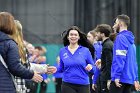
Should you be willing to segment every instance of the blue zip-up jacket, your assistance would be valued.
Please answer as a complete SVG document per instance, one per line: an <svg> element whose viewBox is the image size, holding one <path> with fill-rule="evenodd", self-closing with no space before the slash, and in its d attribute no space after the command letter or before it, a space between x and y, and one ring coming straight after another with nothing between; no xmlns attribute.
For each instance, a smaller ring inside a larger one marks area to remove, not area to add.
<svg viewBox="0 0 140 93"><path fill-rule="evenodd" d="M137 67L136 56L136 49L134 43L134 37L132 33L132 32L125 30L119 33L118 34L114 43L113 54L113 59L111 71L111 78L113 82L116 79L120 79L120 82L124 83L133 84L134 84L134 81L138 79Z"/></svg>
<svg viewBox="0 0 140 93"><path fill-rule="evenodd" d="M63 76L62 80L65 82L70 83L84 85L88 85L89 83L88 71L84 68L88 65L86 64L91 64L92 66L94 62L93 60L90 52L88 48L81 46L79 46L77 50L76 50L74 54L73 54L68 50L68 46L65 47L60 50L60 55L59 53L60 59L60 65L58 69L58 71L62 71L63 72Z"/></svg>
<svg viewBox="0 0 140 93"><path fill-rule="evenodd" d="M95 49L95 51L96 59L94 60L97 60L101 58L102 46L102 42L96 42L98 43L94 43L93 45Z"/></svg>
<svg viewBox="0 0 140 93"><path fill-rule="evenodd" d="M63 77L63 73L58 71L52 75L56 78L62 78ZM57 64L53 65L57 68L59 68L59 64Z"/></svg>

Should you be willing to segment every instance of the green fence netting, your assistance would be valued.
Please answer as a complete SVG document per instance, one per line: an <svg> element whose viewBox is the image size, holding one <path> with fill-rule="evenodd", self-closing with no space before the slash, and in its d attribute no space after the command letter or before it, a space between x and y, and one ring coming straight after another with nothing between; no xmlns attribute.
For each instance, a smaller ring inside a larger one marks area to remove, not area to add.
<svg viewBox="0 0 140 93"><path fill-rule="evenodd" d="M47 61L46 62L47 64L49 64L49 65L54 65L56 61L56 58L58 55L59 54L59 51L60 49L63 45L60 45L60 44L59 45L56 45L56 44L43 44L43 45L41 45L41 46L44 46L47 49L46 58L47 58ZM52 75L50 75L48 76L51 80L48 84L46 93L55 93L55 86L54 86L54 82L52 81ZM37 89L37 93L39 93L40 90L40 84L38 84L38 89ZM34 46L38 46L38 44ZM40 46L40 45L39 45Z"/></svg>

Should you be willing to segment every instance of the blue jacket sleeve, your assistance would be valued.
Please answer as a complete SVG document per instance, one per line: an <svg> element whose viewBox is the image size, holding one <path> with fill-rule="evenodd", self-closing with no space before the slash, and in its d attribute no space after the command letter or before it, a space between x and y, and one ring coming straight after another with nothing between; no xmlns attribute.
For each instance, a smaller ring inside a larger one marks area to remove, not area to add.
<svg viewBox="0 0 140 93"><path fill-rule="evenodd" d="M18 50L17 44L13 41L12 40L8 43L7 44L6 46L8 46L8 49L6 55L7 53L5 61L7 65L10 72L11 73L15 76L16 76L26 79L32 79L32 78L34 74L34 72L26 68L21 64Z"/></svg>
<svg viewBox="0 0 140 93"><path fill-rule="evenodd" d="M96 84L98 78L100 73L100 69L98 69L97 66L94 74L93 81L93 82L91 83Z"/></svg>
<svg viewBox="0 0 140 93"><path fill-rule="evenodd" d="M43 77L43 81L44 80L48 78L47 74L41 74L41 76Z"/></svg>
<svg viewBox="0 0 140 93"><path fill-rule="evenodd" d="M137 46L133 45L135 53L134 55L135 59L134 69L135 67L134 72L136 76L136 77L134 81L138 81L138 67L136 55L136 47Z"/></svg>
<svg viewBox="0 0 140 93"><path fill-rule="evenodd" d="M93 59L89 50L87 50L87 60L86 58L87 64L91 64L93 67L94 68L90 71L95 71L94 59Z"/></svg>
<svg viewBox="0 0 140 93"><path fill-rule="evenodd" d="M60 60L60 64L61 65L57 66L57 72L63 72L64 68L64 64L62 60L62 58L61 49L59 54Z"/></svg>
<svg viewBox="0 0 140 93"><path fill-rule="evenodd" d="M60 64L57 68L58 73L59 72L63 72L64 68L64 65L62 60L61 59L60 57Z"/></svg>
<svg viewBox="0 0 140 93"><path fill-rule="evenodd" d="M123 70L126 58L127 49L128 47L126 37L125 37L121 35L119 36L117 36L116 41L114 47L115 45L115 52L114 50L115 54L115 58L114 60L115 62L114 61L115 65L114 67L116 68L113 68L115 72L114 74L115 78L116 79L120 79L121 74Z"/></svg>

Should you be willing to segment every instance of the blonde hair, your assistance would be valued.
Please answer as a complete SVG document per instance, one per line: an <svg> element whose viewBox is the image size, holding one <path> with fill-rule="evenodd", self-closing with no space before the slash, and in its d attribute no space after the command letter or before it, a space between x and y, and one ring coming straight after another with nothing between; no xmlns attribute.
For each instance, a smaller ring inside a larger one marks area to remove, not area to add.
<svg viewBox="0 0 140 93"><path fill-rule="evenodd" d="M43 46L41 46L42 48L43 53L46 53L47 51L47 49Z"/></svg>
<svg viewBox="0 0 140 93"><path fill-rule="evenodd" d="M21 59L21 61L23 64L26 63L26 53L24 43L23 35L22 31L22 27L21 23L17 20L15 20L16 29L15 33L11 36L15 41L18 45L19 54Z"/></svg>

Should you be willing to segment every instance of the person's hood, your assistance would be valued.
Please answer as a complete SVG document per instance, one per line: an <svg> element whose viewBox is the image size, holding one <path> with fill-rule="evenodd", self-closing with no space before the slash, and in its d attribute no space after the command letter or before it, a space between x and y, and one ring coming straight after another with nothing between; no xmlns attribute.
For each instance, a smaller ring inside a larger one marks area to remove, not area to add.
<svg viewBox="0 0 140 93"><path fill-rule="evenodd" d="M8 36L8 35L0 31L0 42L3 41L12 39Z"/></svg>
<svg viewBox="0 0 140 93"><path fill-rule="evenodd" d="M128 40L132 45L134 42L135 37L134 36L132 32L127 30L125 30L121 32L118 34L123 34Z"/></svg>

